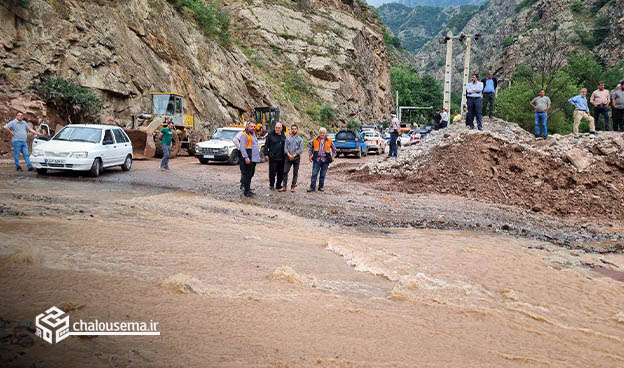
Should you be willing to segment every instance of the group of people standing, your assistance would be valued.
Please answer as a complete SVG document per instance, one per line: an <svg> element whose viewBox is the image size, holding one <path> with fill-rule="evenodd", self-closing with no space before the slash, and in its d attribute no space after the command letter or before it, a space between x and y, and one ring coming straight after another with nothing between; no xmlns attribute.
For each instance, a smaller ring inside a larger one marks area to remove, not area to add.
<svg viewBox="0 0 624 368"><path fill-rule="evenodd" d="M574 107L573 120L573 134L579 134L579 126L582 120L587 120L590 133L593 134L598 130L611 131L611 120L609 114L609 109L611 107L613 123L613 130L624 132L624 83L618 84L615 90L611 92L605 88L605 82L599 82L598 88L592 93L588 101L586 88L581 89L579 95L572 97L567 102ZM550 98L546 94L545 90L540 90L539 95L530 102L530 106L534 109L535 125L535 137L547 137L548 128L547 127L548 116L552 106ZM590 104L594 107L593 117L590 113ZM604 124L600 124L601 116Z"/></svg>
<svg viewBox="0 0 624 368"><path fill-rule="evenodd" d="M250 122L246 126L245 130L239 133L234 139L234 143L239 147L241 179L240 187L245 197L253 197L255 194L251 187L251 182L255 172L256 163L262 162L262 154L269 164L269 189L281 192L287 192L289 173L292 168L293 174L290 190L294 193L297 185L299 167L304 150L303 141L298 132L297 124L290 125L290 135L285 135L284 126L280 123L276 123L273 130L267 136L262 152L255 134L255 124ZM331 139L327 137L327 132L325 128L321 128L317 136L311 142L308 154L308 158L313 164L310 187L307 192L324 191L324 182L329 165L336 156L336 149Z"/></svg>

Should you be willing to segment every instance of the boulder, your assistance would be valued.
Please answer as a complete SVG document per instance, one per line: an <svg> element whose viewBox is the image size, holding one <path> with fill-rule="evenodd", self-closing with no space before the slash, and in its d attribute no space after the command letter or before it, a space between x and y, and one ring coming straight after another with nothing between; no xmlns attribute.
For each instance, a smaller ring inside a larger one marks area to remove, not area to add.
<svg viewBox="0 0 624 368"><path fill-rule="evenodd" d="M566 153L566 157L570 163L574 166L580 171L587 169L591 164L593 155L590 153L577 148L575 148L570 150Z"/></svg>

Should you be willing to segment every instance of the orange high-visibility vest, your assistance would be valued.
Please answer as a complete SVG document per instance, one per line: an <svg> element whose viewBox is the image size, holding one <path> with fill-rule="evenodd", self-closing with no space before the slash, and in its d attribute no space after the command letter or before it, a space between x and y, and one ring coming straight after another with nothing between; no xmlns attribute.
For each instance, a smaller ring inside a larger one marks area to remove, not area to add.
<svg viewBox="0 0 624 368"><path fill-rule="evenodd" d="M327 153L331 153L331 149L332 141L330 138L327 138L326 137L324 146L326 154ZM313 150L316 152L318 152L320 147L320 141L318 137L316 137L313 141Z"/></svg>
<svg viewBox="0 0 624 368"><path fill-rule="evenodd" d="M244 133L246 136L247 137L246 146L247 149L251 149L252 147L252 139L250 135L247 131L244 131Z"/></svg>

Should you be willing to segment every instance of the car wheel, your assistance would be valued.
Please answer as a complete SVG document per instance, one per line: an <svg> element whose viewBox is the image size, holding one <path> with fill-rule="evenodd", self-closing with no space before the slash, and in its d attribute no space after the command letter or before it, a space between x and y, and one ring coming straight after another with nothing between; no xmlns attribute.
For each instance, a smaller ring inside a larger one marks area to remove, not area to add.
<svg viewBox="0 0 624 368"><path fill-rule="evenodd" d="M356 155L356 156L358 159L362 158L362 151L360 150L359 149Z"/></svg>
<svg viewBox="0 0 624 368"><path fill-rule="evenodd" d="M198 158L200 163L203 164L208 164L209 162L209 160L204 158Z"/></svg>
<svg viewBox="0 0 624 368"><path fill-rule="evenodd" d="M132 166L132 159L131 155L128 155L125 160L123 165L121 167L122 170L125 171L130 171Z"/></svg>
<svg viewBox="0 0 624 368"><path fill-rule="evenodd" d="M40 168L36 169L37 174L42 175L46 175L47 173L47 169L45 168Z"/></svg>
<svg viewBox="0 0 624 368"><path fill-rule="evenodd" d="M93 177L97 177L100 175L102 168L102 164L100 158L96 158L94 161L90 170L90 175Z"/></svg>
<svg viewBox="0 0 624 368"><path fill-rule="evenodd" d="M368 149L367 149L363 151L362 155L365 157L369 156L368 155Z"/></svg>
<svg viewBox="0 0 624 368"><path fill-rule="evenodd" d="M228 162L233 165L238 165L240 161L239 151L235 149L232 152L230 155Z"/></svg>

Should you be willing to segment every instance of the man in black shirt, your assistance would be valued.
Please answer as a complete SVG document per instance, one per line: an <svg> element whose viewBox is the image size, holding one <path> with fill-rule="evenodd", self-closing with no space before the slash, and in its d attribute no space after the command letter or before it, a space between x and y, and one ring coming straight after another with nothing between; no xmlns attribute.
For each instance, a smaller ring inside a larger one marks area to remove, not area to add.
<svg viewBox="0 0 624 368"><path fill-rule="evenodd" d="M264 148L265 159L269 160L269 174L270 190L281 189L283 181L284 162L285 156L285 147L286 137L283 131L283 127L281 123L276 123L273 131L267 136Z"/></svg>

